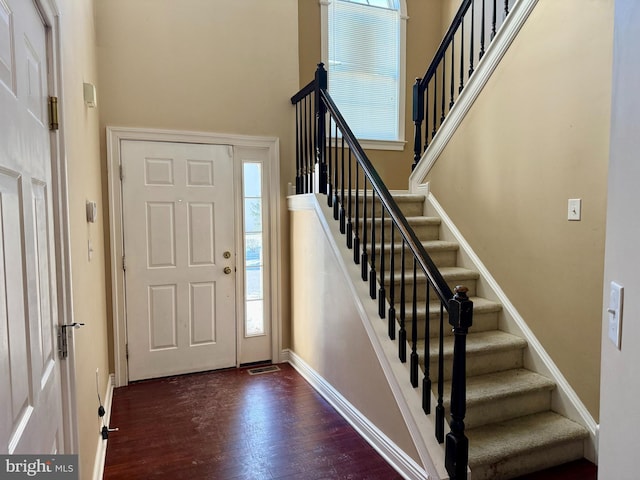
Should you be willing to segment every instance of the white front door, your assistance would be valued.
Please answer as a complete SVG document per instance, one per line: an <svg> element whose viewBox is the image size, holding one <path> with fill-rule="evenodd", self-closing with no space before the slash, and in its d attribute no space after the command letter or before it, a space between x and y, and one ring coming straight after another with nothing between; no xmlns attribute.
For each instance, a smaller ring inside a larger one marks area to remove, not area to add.
<svg viewBox="0 0 640 480"><path fill-rule="evenodd" d="M232 148L228 146L144 141L122 141L122 174L126 306L129 379L134 380L236 366L235 265L234 178Z"/></svg>
<svg viewBox="0 0 640 480"><path fill-rule="evenodd" d="M48 131L47 106L47 44L45 26L32 0L0 0L0 399L0 453L57 453L63 450L62 414L60 378L56 344L57 315L53 231L50 135Z"/></svg>

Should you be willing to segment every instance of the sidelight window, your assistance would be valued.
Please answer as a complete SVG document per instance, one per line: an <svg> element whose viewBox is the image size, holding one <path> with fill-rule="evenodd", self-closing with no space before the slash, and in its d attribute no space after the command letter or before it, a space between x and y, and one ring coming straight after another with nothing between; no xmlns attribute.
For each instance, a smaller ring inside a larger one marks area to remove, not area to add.
<svg viewBox="0 0 640 480"><path fill-rule="evenodd" d="M244 226L243 231L244 249L245 321L245 336L265 335L265 291L264 284L265 270L264 255L265 251L264 213L262 197L262 164L258 162L243 162L243 210Z"/></svg>

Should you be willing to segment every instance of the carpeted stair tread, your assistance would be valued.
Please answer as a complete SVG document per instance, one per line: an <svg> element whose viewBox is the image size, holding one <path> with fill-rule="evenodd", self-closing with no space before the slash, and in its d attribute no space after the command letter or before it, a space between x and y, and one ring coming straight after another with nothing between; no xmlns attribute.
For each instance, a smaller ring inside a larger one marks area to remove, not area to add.
<svg viewBox="0 0 640 480"><path fill-rule="evenodd" d="M474 466L485 465L492 465L500 462L504 459L520 455L526 455L532 452L548 448L562 448L563 444L581 440L588 436L587 430L580 425L554 412L549 411L491 424L467 430L465 433L469 440L469 464L473 472Z"/></svg>
<svg viewBox="0 0 640 480"><path fill-rule="evenodd" d="M467 334L466 351L468 356L494 352L503 350L522 349L527 346L526 341L520 337L497 330L483 332L471 333ZM453 351L454 337L445 337L443 342L445 358L453 355ZM430 356L433 360L438 354L438 343L432 339L430 343ZM418 351L424 351L424 340L417 341Z"/></svg>
<svg viewBox="0 0 640 480"><path fill-rule="evenodd" d="M534 372L524 369L514 369L510 370L468 377L466 382L467 400L467 406L470 408L474 406L496 401L506 398L541 390L552 391L555 387L555 383L547 378ZM450 398L451 381L444 381L444 404L447 408Z"/></svg>
<svg viewBox="0 0 640 480"><path fill-rule="evenodd" d="M448 266L446 267L440 267L439 270L442 276L447 283L469 280L476 280L480 277L477 271L455 266ZM416 276L416 284L426 284L426 276L420 267L418 266ZM412 279L413 272L412 271L412 264L408 258L407 261L407 267L405 270L405 279L408 280ZM397 285L401 282L401 276L397 271L394 275L394 280ZM391 276L387 270L385 273L385 284L388 284Z"/></svg>
<svg viewBox="0 0 640 480"><path fill-rule="evenodd" d="M469 298L473 303L473 316L489 313L495 313L502 310L502 306L501 304L482 297L476 297L474 296ZM440 300L433 300L429 302L429 310L431 318L439 318L440 312ZM425 302L420 302L417 307L417 311L419 318L424 318L426 310ZM405 306L406 311L409 315L411 311L411 302L406 302ZM448 317L445 309L445 322L448 326Z"/></svg>
<svg viewBox="0 0 640 480"><path fill-rule="evenodd" d="M405 218L410 225L414 226L427 225L438 226L441 224L441 220L439 217L419 216L405 216ZM391 218L386 213L384 220L385 225L391 223ZM376 217L375 222L377 227L381 220L380 217ZM370 219L367 219L367 222L370 223Z"/></svg>
<svg viewBox="0 0 640 480"><path fill-rule="evenodd" d="M459 248L459 244L455 242L440 240L424 240L420 242L428 253L436 251L457 251ZM396 255L401 255L401 241L396 241L394 250ZM384 250L387 256L391 250L391 245L385 241ZM411 254L407 246L405 249L405 258L407 265ZM376 245L376 252L379 251L379 245Z"/></svg>

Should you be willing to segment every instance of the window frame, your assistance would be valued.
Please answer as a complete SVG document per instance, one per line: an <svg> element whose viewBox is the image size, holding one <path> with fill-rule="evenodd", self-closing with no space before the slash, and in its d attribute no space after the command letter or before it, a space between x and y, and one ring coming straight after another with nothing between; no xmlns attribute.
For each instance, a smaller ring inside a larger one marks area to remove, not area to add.
<svg viewBox="0 0 640 480"><path fill-rule="evenodd" d="M406 145L405 130L406 94L407 90L406 81L406 26L408 18L407 11L406 0L397 0L399 7L400 25L399 32L400 38L399 46L400 50L399 55L399 81L398 104L398 139L394 140L358 139L362 147L366 149L383 150L403 151ZM328 35L329 7L332 2L337 0L319 0L321 11L321 59L324 64L328 65L329 40Z"/></svg>

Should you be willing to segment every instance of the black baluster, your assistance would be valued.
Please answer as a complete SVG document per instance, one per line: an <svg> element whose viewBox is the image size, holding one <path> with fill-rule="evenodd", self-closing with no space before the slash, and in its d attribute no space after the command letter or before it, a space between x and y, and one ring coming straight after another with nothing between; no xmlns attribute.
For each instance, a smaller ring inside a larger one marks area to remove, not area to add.
<svg viewBox="0 0 640 480"><path fill-rule="evenodd" d="M486 21L485 8L485 0L482 0L482 5L481 28L481 35L480 39L481 45L479 56L479 59L483 59L482 58L485 53L485 25Z"/></svg>
<svg viewBox="0 0 640 480"><path fill-rule="evenodd" d="M335 144L333 148L334 152L334 191L333 212L334 220L339 220L339 188L338 190L339 183L338 154L338 127L336 122L335 127ZM344 149L344 139L342 137L341 141Z"/></svg>
<svg viewBox="0 0 640 480"><path fill-rule="evenodd" d="M301 186L300 187L301 174L300 176L301 168L300 141L300 104L299 102L295 104L296 122L296 194L302 193Z"/></svg>
<svg viewBox="0 0 640 480"><path fill-rule="evenodd" d="M432 382L430 376L430 303L430 284L427 280L426 289L425 314L425 332L424 339L425 337L424 354L424 373L422 391L423 395L422 400L422 407L425 414L431 414L431 392Z"/></svg>
<svg viewBox="0 0 640 480"><path fill-rule="evenodd" d="M329 207L333 207L333 196L332 173L332 154L333 150L332 145L333 138L332 137L332 120L329 116L329 124L327 145L326 150L328 151L326 156L327 158L327 181L328 185L327 196L327 203Z"/></svg>
<svg viewBox="0 0 640 480"><path fill-rule="evenodd" d="M314 153L315 148L314 145L315 133L314 128L315 124L313 121L313 111L314 109L312 96L308 96L308 105L307 120L309 127L309 133L307 157L307 180L308 186L307 191L311 193L315 192L314 177L315 170Z"/></svg>
<svg viewBox="0 0 640 480"><path fill-rule="evenodd" d="M424 150L426 150L429 144L429 88L427 83L425 87L425 106L424 104L425 112L425 135Z"/></svg>
<svg viewBox="0 0 640 480"><path fill-rule="evenodd" d="M380 278L378 294L378 311L380 318L385 318L385 303L386 299L385 282L385 208L381 203L380 241L379 245L380 255L380 265L379 272Z"/></svg>
<svg viewBox="0 0 640 480"><path fill-rule="evenodd" d="M508 16L509 12L509 0L505 0L504 3L504 18L506 18Z"/></svg>
<svg viewBox="0 0 640 480"><path fill-rule="evenodd" d="M446 58L444 55L442 58L442 84L441 105L441 109L440 126L444 122L445 116L445 100L446 92L445 94L446 86L446 80L445 76L446 70Z"/></svg>
<svg viewBox="0 0 640 480"><path fill-rule="evenodd" d="M490 39L493 40L496 34L496 10L497 12L496 0L493 0L492 21L492 26Z"/></svg>
<svg viewBox="0 0 640 480"><path fill-rule="evenodd" d="M372 187L371 225L371 236L370 259L369 282L370 298L376 300L376 231L375 218L376 214L375 191Z"/></svg>
<svg viewBox="0 0 640 480"><path fill-rule="evenodd" d="M475 0L471 3L471 21L470 44L470 57L469 55L470 62L470 66L468 74L469 79L471 77L474 71L474 59L475 25ZM481 36L481 52L484 47L484 39L482 34ZM484 24L482 27L482 33L484 30ZM484 8L483 10L483 19L484 17Z"/></svg>
<svg viewBox="0 0 640 480"><path fill-rule="evenodd" d="M308 186L307 168L308 158L308 117L307 112L308 96L304 98L303 109L304 131L303 150L304 148L303 159L303 193L309 193Z"/></svg>
<svg viewBox="0 0 640 480"><path fill-rule="evenodd" d="M360 169L358 164L356 163L355 195L355 220L354 231L353 254L354 264L360 264L360 248L359 225L360 221L359 212L359 173Z"/></svg>
<svg viewBox="0 0 640 480"><path fill-rule="evenodd" d="M388 322L388 335L391 340L395 340L395 329L396 317L395 304L395 225L392 220L391 225L390 264L389 299Z"/></svg>
<svg viewBox="0 0 640 480"><path fill-rule="evenodd" d="M444 380L444 310L444 306L442 302L440 302L439 334L438 353L438 384L437 386L438 394L436 410L436 438L440 444L444 442L444 430L445 412L443 402Z"/></svg>
<svg viewBox="0 0 640 480"><path fill-rule="evenodd" d="M432 136L431 135L432 142L437 130L436 124L437 112L437 69L433 76L434 84L433 112L433 123Z"/></svg>
<svg viewBox="0 0 640 480"><path fill-rule="evenodd" d="M458 91L459 95L461 93L464 87L464 30L464 19L462 19L461 24L461 38L460 69L460 81Z"/></svg>
<svg viewBox="0 0 640 480"><path fill-rule="evenodd" d="M346 230L345 197L345 167L344 150L345 152L344 143L344 137L342 138L341 159L341 178L340 182L341 196L340 208L339 225L340 232L344 235Z"/></svg>
<svg viewBox="0 0 640 480"><path fill-rule="evenodd" d="M400 324L398 337L399 341L398 345L399 351L399 358L402 363L406 363L406 330L405 326L406 312L406 293L405 270L405 241L403 237L401 255L401 282L400 305Z"/></svg>
<svg viewBox="0 0 640 480"><path fill-rule="evenodd" d="M422 138L421 131L422 130L421 126L423 119L424 103L423 105L424 98L420 84L420 78L417 78L413 86L413 116L412 114L414 125L414 155L413 159L412 170L416 167L421 157L422 152L421 139Z"/></svg>
<svg viewBox="0 0 640 480"><path fill-rule="evenodd" d="M363 205L362 228L363 232L362 237L362 244L361 267L361 277L363 281L366 281L368 277L368 264L367 241L367 181L364 177L363 186Z"/></svg>
<svg viewBox="0 0 640 480"><path fill-rule="evenodd" d="M351 149L349 149L348 162L348 187L347 214L346 237L346 243L348 248L351 249L353 245L353 236L352 213L352 156Z"/></svg>
<svg viewBox="0 0 640 480"><path fill-rule="evenodd" d="M449 112L454 104L454 96L455 74L455 35L451 41L451 62L450 89L450 93Z"/></svg>
<svg viewBox="0 0 640 480"><path fill-rule="evenodd" d="M419 360L417 352L417 306L417 292L418 288L417 281L417 262L414 253L413 260L413 280L412 303L412 321L410 367L410 376L411 384L415 389L418 385L418 366Z"/></svg>
<svg viewBox="0 0 640 480"><path fill-rule="evenodd" d="M316 126L314 110L315 110L315 105L313 102L313 97L309 95L309 123L310 127L309 150L309 184L310 190L308 191L315 193L315 178L316 158L315 154L316 148Z"/></svg>

